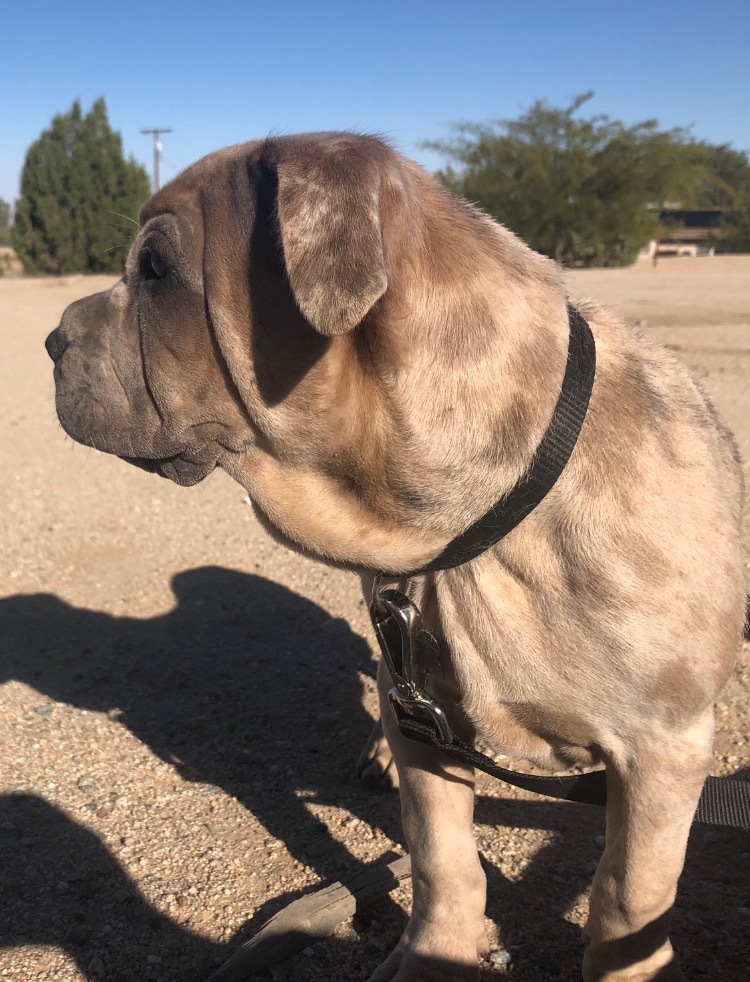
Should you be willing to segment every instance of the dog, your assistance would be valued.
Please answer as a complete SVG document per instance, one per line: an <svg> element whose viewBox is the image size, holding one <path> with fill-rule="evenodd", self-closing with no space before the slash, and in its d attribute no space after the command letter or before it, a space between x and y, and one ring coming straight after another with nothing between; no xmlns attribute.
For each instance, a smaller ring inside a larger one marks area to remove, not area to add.
<svg viewBox="0 0 750 982"><path fill-rule="evenodd" d="M261 521L273 536L307 554L365 575L376 570L397 577L425 566L523 478L551 418L561 387L568 346L568 299L557 267L374 136L329 133L265 139L219 151L192 166L145 204L123 278L109 290L70 305L46 345L54 363L58 419L69 436L187 486L221 466L246 489ZM440 665L427 663L430 695L446 709L453 732L545 767L604 762L608 785L606 844L592 886L582 975L587 982L682 979L667 931L693 813L711 762L715 699L730 673L741 637L745 598L740 557L741 473L735 443L697 383L671 355L591 302L577 304L596 340L597 375L581 435L559 480L538 507L504 539L467 564L402 582L438 642ZM473 770L401 735L386 701L391 681L381 664L379 682L385 739L370 748L376 772L395 760L414 875L413 911L402 939L370 982L477 979L487 889L472 831Z"/></svg>

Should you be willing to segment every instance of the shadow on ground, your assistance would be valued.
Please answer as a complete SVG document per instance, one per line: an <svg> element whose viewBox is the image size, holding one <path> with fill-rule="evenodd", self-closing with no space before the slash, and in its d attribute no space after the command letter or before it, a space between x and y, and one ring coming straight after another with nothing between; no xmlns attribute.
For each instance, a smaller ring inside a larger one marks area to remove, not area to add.
<svg viewBox="0 0 750 982"><path fill-rule="evenodd" d="M397 797L370 793L354 779L354 764L372 723L364 709L358 673L374 674L370 651L363 640L317 605L266 579L218 568L202 568L180 574L172 581L177 607L166 615L143 621L74 608L52 595L15 596L0 602L0 680L16 678L55 700L99 712L117 711L119 722L185 778L217 786L238 799L296 857L327 879L336 879L356 868L355 860L293 793L303 787L321 804L335 804L400 840ZM98 950L107 949L107 980L201 980L267 917L299 895L277 891L230 944L222 947L184 929L151 908L98 838L38 797L23 792L0 799L0 883L3 910L0 943L7 947L28 944L60 944L76 958L86 978L98 977L90 965ZM597 809L558 803L487 798L477 801L477 822L487 825L548 830L554 834L517 879L510 880L489 863L489 916L502 925L503 943L513 957L507 975L524 980L579 978L582 949L579 929L563 917L589 883L599 852L603 818ZM694 830L674 935L692 976L743 979L750 942L750 919L744 914L750 841L737 832ZM403 930L403 914L394 904L383 900L355 918L358 952L355 960L343 941L331 942L320 955L329 968L301 956L265 976L279 979L366 978ZM166 956L144 974L127 953L145 947L155 932ZM340 976L335 963L345 957L353 974ZM69 892L55 892L60 881L69 882Z"/></svg>

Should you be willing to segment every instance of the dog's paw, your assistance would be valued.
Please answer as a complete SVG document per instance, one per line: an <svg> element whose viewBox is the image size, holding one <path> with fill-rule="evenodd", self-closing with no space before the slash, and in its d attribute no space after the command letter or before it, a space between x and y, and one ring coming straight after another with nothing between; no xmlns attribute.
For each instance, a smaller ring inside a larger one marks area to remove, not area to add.
<svg viewBox="0 0 750 982"><path fill-rule="evenodd" d="M450 959L443 959L411 952L399 944L386 961L379 966L367 982L478 982L479 976L478 961L469 964Z"/></svg>
<svg viewBox="0 0 750 982"><path fill-rule="evenodd" d="M632 957L633 964L623 966L623 958L602 956L596 957L596 946L588 947L584 959L583 974L584 982L688 982L668 942L656 952L642 960L638 960L636 955ZM607 961L616 963L608 966Z"/></svg>
<svg viewBox="0 0 750 982"><path fill-rule="evenodd" d="M398 790L399 785L398 774L393 756L382 728L382 723L378 721L371 732L358 760L356 769L359 779L367 786L373 789L384 792Z"/></svg>
<svg viewBox="0 0 750 982"><path fill-rule="evenodd" d="M628 970L620 970L590 977L598 982L688 982L676 961L658 969L642 971L638 969ZM588 978L584 974L584 979Z"/></svg>
<svg viewBox="0 0 750 982"><path fill-rule="evenodd" d="M437 921L422 921L413 914L398 944L389 957L373 973L368 982L479 982L479 960L488 949L483 918L477 923L460 923L456 915L448 922L443 918Z"/></svg>

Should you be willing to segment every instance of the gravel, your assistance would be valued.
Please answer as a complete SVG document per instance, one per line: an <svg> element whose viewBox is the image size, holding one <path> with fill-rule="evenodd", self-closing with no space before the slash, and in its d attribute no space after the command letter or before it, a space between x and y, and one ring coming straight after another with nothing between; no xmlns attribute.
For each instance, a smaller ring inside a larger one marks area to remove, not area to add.
<svg viewBox="0 0 750 982"><path fill-rule="evenodd" d="M64 281L0 281L0 419L3 430L0 460L0 746L0 978L17 981L199 982L269 916L303 893L367 864L403 854L397 796L371 793L354 779L354 765L375 714L375 657L367 615L355 578L285 552L257 527L243 491L220 473L190 492L65 440L53 417L51 370L41 344L67 302L108 285L112 280L75 278ZM489 882L487 978L506 977L535 982L578 979L589 881L603 845L603 817L597 809L548 802L481 777L476 812L477 838ZM647 297L649 327L671 343L682 343L739 436L746 459L750 459L748 360L736 338L748 336L750 265L685 260L683 268L660 264L658 281L634 270L574 276L574 289L627 305L627 296ZM674 938L690 978L746 980L750 940L750 838L738 832L697 828L693 830L675 916ZM409 889L403 888L336 929L329 939L261 976L270 980L364 980L397 941L410 907ZM745 644L735 674L719 704L715 773L750 772L750 652ZM697 304L711 304L710 327L679 319L692 289Z"/></svg>

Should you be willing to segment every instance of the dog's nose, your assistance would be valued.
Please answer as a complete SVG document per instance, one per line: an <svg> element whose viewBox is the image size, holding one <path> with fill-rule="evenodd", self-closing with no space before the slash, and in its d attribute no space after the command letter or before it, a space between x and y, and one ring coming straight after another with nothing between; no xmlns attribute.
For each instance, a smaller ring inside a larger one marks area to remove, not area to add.
<svg viewBox="0 0 750 982"><path fill-rule="evenodd" d="M62 327L59 327L50 333L45 342L45 347L51 359L56 363L69 345L69 340Z"/></svg>

